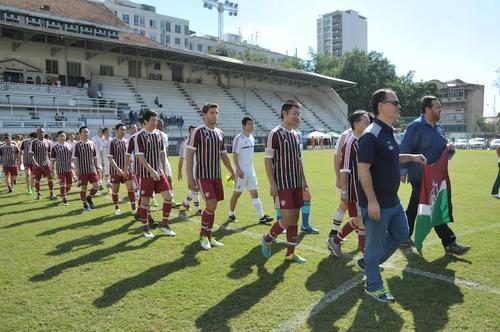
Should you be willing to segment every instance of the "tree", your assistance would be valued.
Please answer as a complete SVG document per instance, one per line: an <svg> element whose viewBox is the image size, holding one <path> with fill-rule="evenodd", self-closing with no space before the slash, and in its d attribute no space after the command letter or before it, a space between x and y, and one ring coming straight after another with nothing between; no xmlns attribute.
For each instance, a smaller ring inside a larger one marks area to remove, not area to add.
<svg viewBox="0 0 500 332"><path fill-rule="evenodd" d="M476 116L475 121L475 123L479 129L480 129L483 134L490 133L494 133L495 131L495 126L494 124L486 123L484 118L480 116Z"/></svg>

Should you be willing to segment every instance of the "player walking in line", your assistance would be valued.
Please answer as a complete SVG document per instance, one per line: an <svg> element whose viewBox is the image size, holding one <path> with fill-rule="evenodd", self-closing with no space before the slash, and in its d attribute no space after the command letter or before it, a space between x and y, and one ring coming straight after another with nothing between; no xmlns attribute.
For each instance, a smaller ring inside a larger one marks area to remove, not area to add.
<svg viewBox="0 0 500 332"><path fill-rule="evenodd" d="M186 159L187 145L189 141L189 138L193 131L196 127L192 125L188 129L188 137L181 143L179 151L178 172L178 180L180 181L182 180L183 166ZM188 188L188 193L181 206L187 211L191 209L190 204L192 200L196 211L194 215L201 216L202 212L199 205L199 191L193 191ZM196 169L196 154L193 161L194 165L193 169Z"/></svg>
<svg viewBox="0 0 500 332"><path fill-rule="evenodd" d="M261 201L258 195L258 183L256 173L253 164L253 160L255 140L252 134L251 134L254 128L254 121L249 117L245 117L242 121L243 131L234 138L233 143L233 159L236 170L236 182L230 202L230 207L228 219L228 222L236 222L235 210L238 199L245 190L248 190L252 199L252 204L256 210L260 223L265 224L270 222L274 219L269 216L264 214Z"/></svg>
<svg viewBox="0 0 500 332"><path fill-rule="evenodd" d="M70 144L66 142L66 135L64 131L59 131L56 135L57 143L53 147L51 151L52 173L54 178L56 170L59 179L60 191L60 195L62 199L64 207L68 205L67 195L71 188L73 181L73 174L72 169L74 168L72 165L72 149Z"/></svg>
<svg viewBox="0 0 500 332"><path fill-rule="evenodd" d="M51 144L49 140L45 139L45 130L42 128L37 128L37 138L32 141L29 148L29 153L33 166L33 171L35 179L35 187L37 194L36 200L41 200L40 187L40 181L42 177L47 177L48 181L48 185L50 193L49 199L53 200L58 198L54 195L53 188L53 181L50 162L49 157L51 150Z"/></svg>
<svg viewBox="0 0 500 332"><path fill-rule="evenodd" d="M8 189L8 193L12 192L16 183L16 178L18 174L18 167L20 163L20 151L16 143L11 140L11 136L7 133L4 137L4 145L1 146L0 151L0 158L2 161L3 171L5 176L6 184Z"/></svg>
<svg viewBox="0 0 500 332"><path fill-rule="evenodd" d="M32 140L36 139L37 135L36 133L30 133L29 137L21 142L20 149L22 153L22 161L24 168L26 186L27 190L26 193L29 195L33 194L34 182L34 176L32 170L33 170L32 163L31 159L29 155L29 148Z"/></svg>

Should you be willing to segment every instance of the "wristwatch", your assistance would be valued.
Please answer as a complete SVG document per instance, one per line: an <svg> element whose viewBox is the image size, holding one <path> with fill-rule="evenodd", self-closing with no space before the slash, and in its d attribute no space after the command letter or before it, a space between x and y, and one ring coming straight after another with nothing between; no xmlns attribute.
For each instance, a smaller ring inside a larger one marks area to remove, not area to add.
<svg viewBox="0 0 500 332"><path fill-rule="evenodd" d="M347 191L341 191L341 194L347 194Z"/></svg>

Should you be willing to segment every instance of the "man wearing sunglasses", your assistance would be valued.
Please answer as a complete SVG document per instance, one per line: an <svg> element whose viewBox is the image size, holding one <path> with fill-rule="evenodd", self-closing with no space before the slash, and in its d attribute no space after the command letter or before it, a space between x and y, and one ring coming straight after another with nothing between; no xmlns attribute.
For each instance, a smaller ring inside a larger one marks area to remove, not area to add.
<svg viewBox="0 0 500 332"><path fill-rule="evenodd" d="M366 232L365 255L358 262L358 266L365 271L366 279L366 293L379 301L386 302L394 302L394 297L384 288L379 265L386 261L408 236L408 224L404 210L397 194L400 182L400 163L414 162L422 164L426 164L426 158L420 154L400 154L398 145L393 134L393 123L399 118L401 106L395 92L389 89L381 89L374 92L371 99L371 106L376 117L371 125L367 127L363 134L359 139L358 164L359 175L362 189L359 194L359 203L365 226Z"/></svg>
<svg viewBox="0 0 500 332"><path fill-rule="evenodd" d="M438 98L434 96L426 96L422 98L421 107L421 116L411 122L407 129L401 145L401 153L422 153L427 159L427 163L430 164L437 162L449 144L449 157L451 157L455 151L453 145L448 143L443 128L436 123L440 120L441 108L441 104ZM409 163L401 165L401 180L403 183L410 182L412 189L411 197L406 212L407 217L409 224L409 233L410 237L402 244L408 248L414 245L411 236L413 232L419 203L422 173L422 166L418 164ZM446 254L457 255L464 255L470 250L470 246L460 244L456 242L456 237L454 233L446 223L433 228L443 243Z"/></svg>

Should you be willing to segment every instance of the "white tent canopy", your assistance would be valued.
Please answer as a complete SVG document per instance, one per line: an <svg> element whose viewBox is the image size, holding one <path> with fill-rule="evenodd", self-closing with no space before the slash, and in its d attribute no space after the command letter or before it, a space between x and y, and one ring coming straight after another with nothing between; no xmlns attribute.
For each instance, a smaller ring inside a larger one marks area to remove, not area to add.
<svg viewBox="0 0 500 332"><path fill-rule="evenodd" d="M323 137L326 138L330 138L330 136L324 133L318 131L315 131L311 132L308 136L308 138L313 138L311 137L319 138Z"/></svg>

